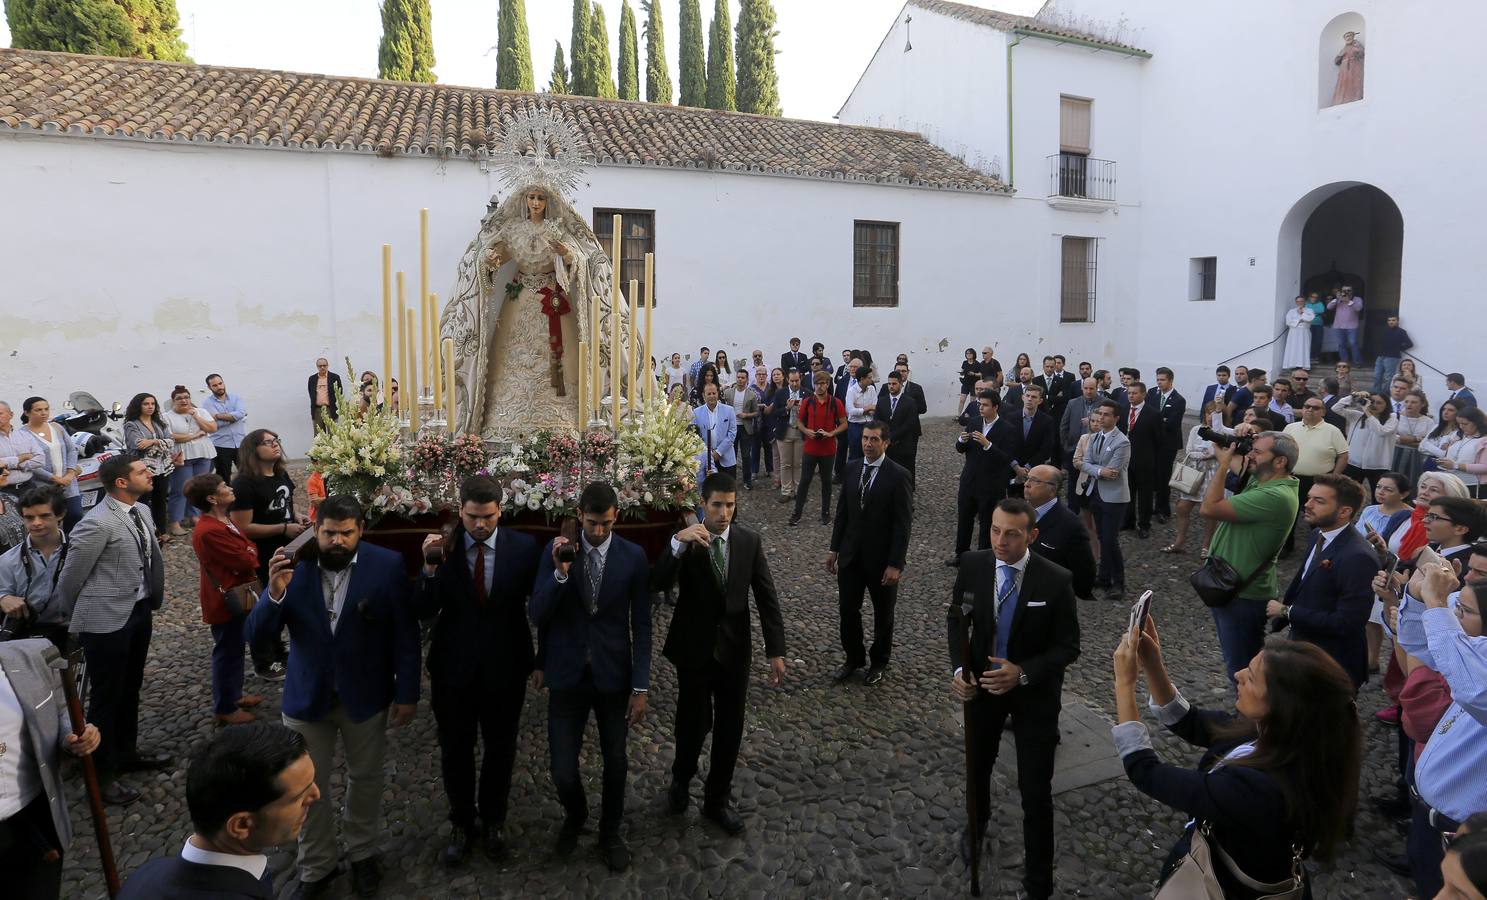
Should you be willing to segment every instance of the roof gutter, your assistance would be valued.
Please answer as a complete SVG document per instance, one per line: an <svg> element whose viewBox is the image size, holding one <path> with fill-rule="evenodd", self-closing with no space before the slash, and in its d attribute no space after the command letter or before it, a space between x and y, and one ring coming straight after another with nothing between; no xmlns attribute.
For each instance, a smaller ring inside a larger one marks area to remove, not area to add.
<svg viewBox="0 0 1487 900"><path fill-rule="evenodd" d="M1006 184L1009 190L1015 190L1014 127L1013 102L1013 48L1021 42L1025 35L1021 30L1013 31L1014 39L1007 44L1006 59L1006 77L1007 89L1006 106L1007 110L1008 164Z"/></svg>
<svg viewBox="0 0 1487 900"><path fill-rule="evenodd" d="M1025 37L1031 37L1058 43L1064 43L1131 56L1136 58L1145 59L1151 58L1152 54L1147 51L1096 40L1071 36L1057 35L1025 28L1014 28L1011 32L1020 38Z"/></svg>

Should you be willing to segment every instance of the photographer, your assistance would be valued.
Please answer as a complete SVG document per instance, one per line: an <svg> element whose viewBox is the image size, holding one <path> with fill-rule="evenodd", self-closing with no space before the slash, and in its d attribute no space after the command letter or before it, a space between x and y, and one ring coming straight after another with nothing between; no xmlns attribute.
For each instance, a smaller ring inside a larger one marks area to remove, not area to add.
<svg viewBox="0 0 1487 900"><path fill-rule="evenodd" d="M1260 649L1264 641L1267 600L1277 595L1275 559L1295 521L1299 504L1297 480L1291 473L1300 453L1294 439L1280 432L1267 431L1251 437L1247 428L1240 427L1237 440L1211 432L1202 436L1214 442L1216 464L1221 473L1240 454L1249 480L1233 497L1225 499L1222 478L1212 479L1199 510L1201 516L1219 523L1210 546L1211 556L1229 564L1240 578L1234 598L1224 605L1212 608L1225 665L1232 684L1235 672L1244 668Z"/></svg>
<svg viewBox="0 0 1487 900"><path fill-rule="evenodd" d="M1349 423L1346 431L1349 441L1349 461L1345 474L1361 482L1366 479L1371 488L1376 486L1379 478L1392 468L1399 419L1394 415L1392 402L1382 394L1358 391L1340 399L1332 409Z"/></svg>

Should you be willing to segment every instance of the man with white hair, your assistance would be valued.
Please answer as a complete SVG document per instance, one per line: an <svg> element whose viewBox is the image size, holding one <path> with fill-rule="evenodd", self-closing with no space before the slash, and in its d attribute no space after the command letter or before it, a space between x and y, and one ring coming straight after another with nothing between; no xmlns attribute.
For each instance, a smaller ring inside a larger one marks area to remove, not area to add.
<svg viewBox="0 0 1487 900"><path fill-rule="evenodd" d="M18 486L31 480L34 471L42 465L42 455L25 429L16 429L13 424L14 411L6 401L0 401L0 467L7 469L7 475L0 483L0 488L14 492Z"/></svg>

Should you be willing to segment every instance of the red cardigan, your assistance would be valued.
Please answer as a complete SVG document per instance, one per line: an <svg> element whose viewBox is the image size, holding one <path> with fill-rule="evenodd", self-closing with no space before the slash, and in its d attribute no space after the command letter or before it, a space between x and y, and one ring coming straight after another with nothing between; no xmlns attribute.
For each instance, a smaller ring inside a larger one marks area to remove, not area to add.
<svg viewBox="0 0 1487 900"><path fill-rule="evenodd" d="M201 515L197 520L192 536L192 545L200 564L199 595L204 623L211 625L229 623L232 618L223 602L222 594L226 590L255 579L258 562L257 547L252 541L210 515ZM215 585L208 576L208 572L218 581Z"/></svg>

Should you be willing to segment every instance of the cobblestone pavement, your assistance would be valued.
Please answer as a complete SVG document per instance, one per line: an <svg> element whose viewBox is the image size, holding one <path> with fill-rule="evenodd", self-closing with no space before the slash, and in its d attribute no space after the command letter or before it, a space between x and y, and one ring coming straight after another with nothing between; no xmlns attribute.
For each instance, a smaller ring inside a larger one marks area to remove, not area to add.
<svg viewBox="0 0 1487 900"><path fill-rule="evenodd" d="M968 896L968 874L956 851L964 810L963 757L958 706L949 699L943 621L954 572L941 564L952 544L958 456L951 449L953 422L928 422L919 453L920 488L909 565L900 591L893 662L881 685L832 687L828 675L840 661L834 579L823 568L829 532L808 515L800 528L786 529L787 507L764 487L740 495L741 521L762 532L785 613L789 668L782 688L769 689L758 649L734 794L749 830L733 839L700 820L695 803L683 818L662 813L673 753L675 670L659 653L671 610L657 605L650 711L629 737L630 778L626 820L634 861L630 872L614 877L591 852L593 833L566 864L550 856L562 814L548 775L545 696L531 691L524 714L507 833L514 852L501 867L477 857L459 874L441 869L436 860L448 834L432 717L425 696L414 725L390 735L386 775L383 897L875 898ZM208 628L200 622L195 559L184 541L168 548L168 601L156 620L141 712L141 748L175 753L182 767L138 783L144 798L127 808L110 807L110 826L121 871L126 874L150 857L177 852L191 828L184 801L184 761L194 746L211 735ZM1060 896L1127 898L1150 896L1152 882L1184 818L1143 796L1121 778L1056 796ZM1152 587L1173 679L1196 705L1224 706L1228 694L1211 617L1185 587L1196 555L1172 558L1155 552L1171 540L1171 525L1158 527L1146 542L1125 533L1130 588ZM1315 874L1318 898L1398 898L1408 891L1370 856L1375 845L1400 851L1402 840L1365 800L1359 808L1355 838L1340 862ZM1066 691L1107 717L1114 715L1109 659L1128 607L1096 601L1079 604L1084 653L1067 674ZM999 853L983 863L983 897L1016 897L1021 871L1020 806L1015 786L999 767L993 789ZM73 786L74 843L66 865L64 897L103 896L97 853L79 780ZM1380 794L1390 787L1395 736L1371 717L1383 698L1376 679L1359 696L1367 744L1362 797ZM592 724L587 737L583 772L596 824L600 768ZM1156 744L1166 760L1191 766L1199 754L1157 730ZM292 846L271 856L282 895L292 884ZM259 715L276 717L279 691L249 676L248 688L270 697ZM332 896L350 896L349 876Z"/></svg>

